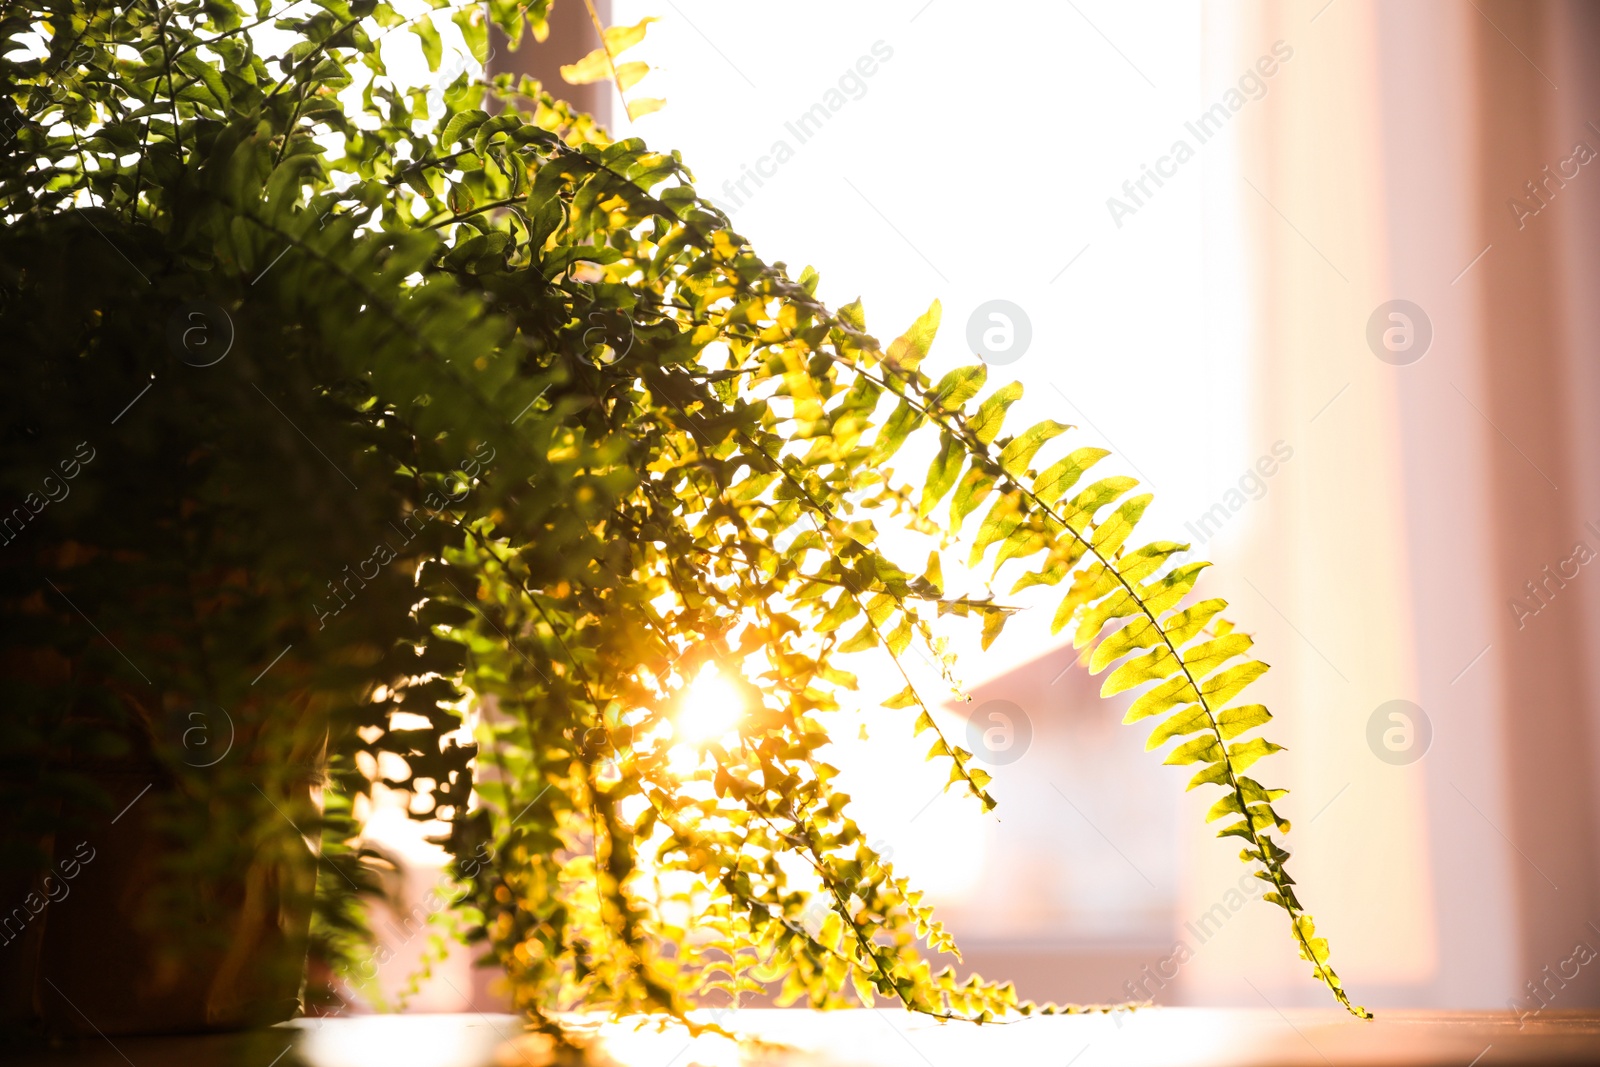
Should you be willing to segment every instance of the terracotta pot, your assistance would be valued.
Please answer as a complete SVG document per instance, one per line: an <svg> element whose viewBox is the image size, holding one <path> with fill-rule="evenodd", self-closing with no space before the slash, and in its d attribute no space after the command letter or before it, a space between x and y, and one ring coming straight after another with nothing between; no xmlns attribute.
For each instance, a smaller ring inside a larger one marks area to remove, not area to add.
<svg viewBox="0 0 1600 1067"><path fill-rule="evenodd" d="M262 831L250 861L240 870L216 877L173 879L173 846L154 824L163 801L185 802L154 767L94 771L90 777L111 796L121 814L80 835L59 836L50 843L51 865L28 885L14 876L0 879L1 901L21 905L0 916L0 931L10 939L0 946L0 1010L8 1022L41 1021L49 1031L112 1035L232 1029L281 1021L298 1013L317 863L309 846L288 820ZM280 807L299 812L312 811L313 776L307 773ZM177 914L180 924L162 929L151 917Z"/></svg>

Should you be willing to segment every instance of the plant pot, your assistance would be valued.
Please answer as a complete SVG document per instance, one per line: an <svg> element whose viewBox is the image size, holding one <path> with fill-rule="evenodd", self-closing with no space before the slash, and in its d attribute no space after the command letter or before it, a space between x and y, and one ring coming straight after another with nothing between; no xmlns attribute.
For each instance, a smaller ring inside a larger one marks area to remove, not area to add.
<svg viewBox="0 0 1600 1067"><path fill-rule="evenodd" d="M186 861L157 823L164 802L189 803L155 765L90 772L90 778L111 797L120 815L100 818L97 829L53 840L49 868L24 888L13 875L4 888L29 914L19 935L0 947L0 1005L10 1023L27 1019L53 1032L117 1035L234 1029L280 1021L298 1013L316 872L316 859L299 831L287 822L261 829L244 867L223 875L172 876ZM313 780L309 774L295 786L289 811L311 810Z"/></svg>

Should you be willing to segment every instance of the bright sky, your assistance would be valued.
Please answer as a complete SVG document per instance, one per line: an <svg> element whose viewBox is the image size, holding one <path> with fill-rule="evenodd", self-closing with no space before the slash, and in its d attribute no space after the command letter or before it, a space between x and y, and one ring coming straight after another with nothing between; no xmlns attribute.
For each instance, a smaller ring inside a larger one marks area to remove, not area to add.
<svg viewBox="0 0 1600 1067"><path fill-rule="evenodd" d="M1081 427L1066 441L1112 448L1104 469L1141 477L1158 495L1146 522L1149 536L1180 536L1184 523L1212 505L1231 479L1218 475L1247 465L1238 428L1244 409L1242 366L1236 356L1207 352L1207 339L1234 335L1235 308L1204 288L1200 260L1205 167L1230 166L1226 149L1213 142L1116 227L1105 201L1164 154L1200 109L1199 14L1186 4L1157 15L1107 3L970 5L951 2L760 4L706 0L616 0L614 22L660 17L635 55L657 67L633 93L667 98L667 108L632 123L618 114L617 130L681 152L700 183L767 259L820 270L822 295L834 305L863 297L871 329L887 342L937 298L944 304L944 324L927 368L933 375L974 360L965 338L969 316L988 300L1020 306L1031 324L1032 344L1016 363L990 368L991 386L1017 377L1027 387L1007 426L1052 418ZM977 683L1051 648L1046 617L1011 627L991 651L964 656L964 681ZM1200 398L1225 429L1196 441L1187 428ZM818 103L836 108L821 129L800 126L799 119ZM899 456L901 476L919 480L927 458Z"/></svg>

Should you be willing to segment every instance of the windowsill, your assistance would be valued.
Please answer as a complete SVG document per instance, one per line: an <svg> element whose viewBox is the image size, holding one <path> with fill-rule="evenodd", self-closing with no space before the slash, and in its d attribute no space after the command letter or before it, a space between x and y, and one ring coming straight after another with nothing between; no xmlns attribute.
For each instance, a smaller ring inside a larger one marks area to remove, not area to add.
<svg viewBox="0 0 1600 1067"><path fill-rule="evenodd" d="M1550 1011L1523 1021L1508 1012L1385 1012L1366 1024L1333 1009L1247 1010L1164 1008L1111 1014L1029 1019L1014 1025L982 1027L943 1023L894 1011L813 1012L751 1009L721 1016L723 1027L770 1042L757 1058L741 1060L726 1040L707 1035L690 1044L682 1031L613 1024L601 1030L609 1056L593 1060L622 1067L662 1067L666 1064L805 1064L809 1067L943 1067L960 1063L1047 1064L1192 1067L1228 1064L1320 1067L1380 1063L1398 1065L1493 1063L1549 1064L1600 1062L1600 1011ZM475 1067L509 1063L538 1067L550 1061L538 1035L513 1042L518 1023L512 1016L471 1015L378 1016L298 1021L258 1033L196 1037L94 1039L21 1060L25 1064L85 1067L128 1063L186 1067L230 1062L267 1064L293 1045L304 1067Z"/></svg>

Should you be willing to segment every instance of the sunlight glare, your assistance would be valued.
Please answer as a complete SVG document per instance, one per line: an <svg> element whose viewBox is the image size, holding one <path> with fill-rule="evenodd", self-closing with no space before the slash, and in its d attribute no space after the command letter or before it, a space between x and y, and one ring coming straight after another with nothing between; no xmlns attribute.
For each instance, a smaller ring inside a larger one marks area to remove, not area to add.
<svg viewBox="0 0 1600 1067"><path fill-rule="evenodd" d="M736 688L712 665L707 665L683 694L676 718L676 735L682 741L694 744L700 744L721 738L736 728L744 713L743 700Z"/></svg>
<svg viewBox="0 0 1600 1067"><path fill-rule="evenodd" d="M321 1020L302 1018L292 1024L301 1034L297 1056L311 1067L370 1067L401 1062L418 1067L471 1067L488 1061L496 1047L502 1043L502 1033L515 1031L518 1023L501 1015L499 1026L483 1017L473 1018L444 1015L392 1015L351 1017L334 1021L334 1025L323 1025Z"/></svg>

